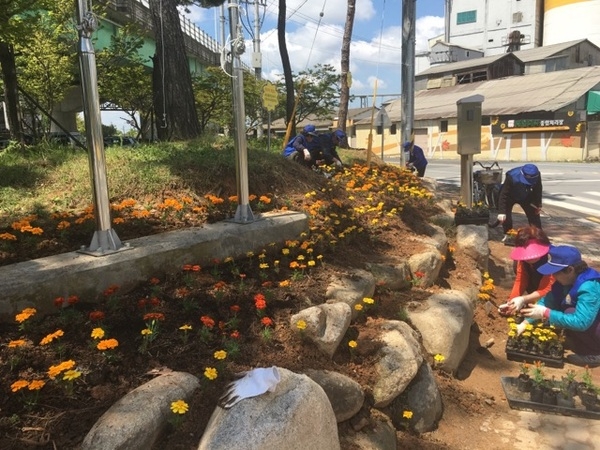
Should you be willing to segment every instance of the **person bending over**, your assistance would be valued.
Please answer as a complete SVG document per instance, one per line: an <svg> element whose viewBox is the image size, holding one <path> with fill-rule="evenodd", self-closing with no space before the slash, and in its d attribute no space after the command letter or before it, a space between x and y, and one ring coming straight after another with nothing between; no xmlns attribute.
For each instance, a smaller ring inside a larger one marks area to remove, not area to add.
<svg viewBox="0 0 600 450"><path fill-rule="evenodd" d="M498 210L498 220L502 225L505 236L513 227L512 211L515 204L520 205L527 217L529 224L541 229L542 228L540 214L542 203L542 184L540 172L535 164L525 164L525 165L511 169L506 174L505 180L500 190Z"/></svg>

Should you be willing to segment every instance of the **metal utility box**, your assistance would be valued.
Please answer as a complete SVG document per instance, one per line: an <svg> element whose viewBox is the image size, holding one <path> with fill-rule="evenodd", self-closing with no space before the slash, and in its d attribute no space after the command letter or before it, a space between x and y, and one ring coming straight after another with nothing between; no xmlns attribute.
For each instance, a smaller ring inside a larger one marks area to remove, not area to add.
<svg viewBox="0 0 600 450"><path fill-rule="evenodd" d="M474 95L472 96L463 98L457 101L457 151L459 155L471 155L481 153L481 127L482 103L485 98L481 95Z"/></svg>

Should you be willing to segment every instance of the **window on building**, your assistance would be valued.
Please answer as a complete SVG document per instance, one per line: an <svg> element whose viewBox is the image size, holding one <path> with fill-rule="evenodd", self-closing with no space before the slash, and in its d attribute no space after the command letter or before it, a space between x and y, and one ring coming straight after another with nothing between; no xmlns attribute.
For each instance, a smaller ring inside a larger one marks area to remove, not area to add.
<svg viewBox="0 0 600 450"><path fill-rule="evenodd" d="M477 12L476 10L472 10L470 11L466 11L457 13L457 25L465 24L470 23L475 23L477 19Z"/></svg>
<svg viewBox="0 0 600 450"><path fill-rule="evenodd" d="M442 120L440 123L440 132L447 132L448 130L448 121L446 120Z"/></svg>
<svg viewBox="0 0 600 450"><path fill-rule="evenodd" d="M523 18L523 13L519 11L520 12L517 12L513 13L512 22L514 23L518 23L522 22Z"/></svg>
<svg viewBox="0 0 600 450"><path fill-rule="evenodd" d="M376 128L376 133L377 135L381 135L383 132L383 126L379 125Z"/></svg>
<svg viewBox="0 0 600 450"><path fill-rule="evenodd" d="M395 135L397 132L397 126L396 124L392 124L390 128L390 133L391 135Z"/></svg>

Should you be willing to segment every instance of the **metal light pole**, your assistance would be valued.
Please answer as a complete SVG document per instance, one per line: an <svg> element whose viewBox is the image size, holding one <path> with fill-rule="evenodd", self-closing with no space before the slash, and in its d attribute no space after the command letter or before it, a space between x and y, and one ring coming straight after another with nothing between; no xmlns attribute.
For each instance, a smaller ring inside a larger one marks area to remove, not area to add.
<svg viewBox="0 0 600 450"><path fill-rule="evenodd" d="M127 245L123 246L115 231L111 227L110 206L109 201L105 157L103 142L95 56L91 36L97 27L97 22L93 13L89 11L85 0L77 0L76 6L78 23L79 43L78 47L87 142L88 146L89 163L92 180L94 210L96 222L96 229L89 247L82 246L80 251L94 256L101 256L121 250L131 248Z"/></svg>
<svg viewBox="0 0 600 450"><path fill-rule="evenodd" d="M255 70L255 76L257 80L262 80L262 57L260 47L260 7L265 5L263 4L264 0L254 0L254 30L253 47L252 64ZM262 113L260 110L257 119L257 138L262 138L263 134L262 124L263 126Z"/></svg>
<svg viewBox="0 0 600 450"><path fill-rule="evenodd" d="M231 43L232 69L232 86L236 152L236 170L238 205L233 221L239 223L249 223L254 221L254 216L249 204L248 175L248 165L245 118L246 119L244 99L243 78L243 70L240 56L245 50L244 39L241 25L239 21L239 6L236 0L229 0L228 6L229 10Z"/></svg>
<svg viewBox="0 0 600 450"><path fill-rule="evenodd" d="M416 8L416 0L402 0L402 59L401 74L402 90L401 97L402 109L401 113L402 135L402 143L413 140L414 113L415 75L415 30ZM405 153L403 148L401 148L401 167L405 167Z"/></svg>

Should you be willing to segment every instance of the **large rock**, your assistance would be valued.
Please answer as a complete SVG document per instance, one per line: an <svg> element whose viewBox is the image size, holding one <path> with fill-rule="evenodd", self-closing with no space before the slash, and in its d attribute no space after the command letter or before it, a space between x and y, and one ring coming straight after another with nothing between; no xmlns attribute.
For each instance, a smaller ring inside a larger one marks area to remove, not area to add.
<svg viewBox="0 0 600 450"><path fill-rule="evenodd" d="M476 262L479 269L483 271L487 271L490 252L488 242L489 238L489 234L487 226L471 225L458 225L457 230L456 239L457 247L462 250L465 254L469 256Z"/></svg>
<svg viewBox="0 0 600 450"><path fill-rule="evenodd" d="M419 273L420 277L415 280L419 286L425 288L430 287L434 284L438 277L443 264L442 255L436 250L432 250L410 256L409 265L413 275Z"/></svg>
<svg viewBox="0 0 600 450"><path fill-rule="evenodd" d="M292 450L316 449L323 450L340 450L336 418L331 405L323 389L306 375L300 375L283 368L278 368L281 379L273 391L259 396L245 399L228 410L217 407L213 413L198 446L198 450L222 450L226 449L261 450L267 449Z"/></svg>
<svg viewBox="0 0 600 450"><path fill-rule="evenodd" d="M406 322L396 321L386 321L381 326L381 335L380 339L383 344L377 354L377 360L375 364L377 373L377 379L373 387L374 406L380 408L389 405L397 396L401 394L414 377L423 361L422 355L417 333Z"/></svg>
<svg viewBox="0 0 600 450"><path fill-rule="evenodd" d="M375 279L376 285L394 291L407 289L411 287L411 282L412 276L410 267L406 261L385 264L381 263L367 263L366 267L373 275Z"/></svg>
<svg viewBox="0 0 600 450"><path fill-rule="evenodd" d="M448 290L430 296L419 309L410 313L411 322L421 334L423 345L430 355L440 354L445 358L441 366L445 370L454 373L459 366L467 351L469 340L470 328L473 321L474 309L474 304L467 294L456 290Z"/></svg>
<svg viewBox="0 0 600 450"><path fill-rule="evenodd" d="M321 386L325 392L333 408L338 423L352 418L362 408L364 401L364 393L359 383L344 375L333 371L308 369L306 373L310 378Z"/></svg>
<svg viewBox="0 0 600 450"><path fill-rule="evenodd" d="M81 450L145 450L151 447L166 425L168 418L172 413L170 409L171 402L181 399L188 399L199 385L199 380L193 375L182 372L172 372L158 377L137 388L126 395L105 412L98 421L87 434L81 446Z"/></svg>
<svg viewBox="0 0 600 450"><path fill-rule="evenodd" d="M297 333L301 334L303 338L308 340L315 344L320 351L330 357L333 356L344 336L350 324L352 316L352 312L348 304L339 302L341 303L323 304L305 309L294 315L290 319L291 325L291 329ZM298 330L297 323L302 319L306 324L305 330Z"/></svg>
<svg viewBox="0 0 600 450"><path fill-rule="evenodd" d="M354 306L362 302L365 297L373 297L375 290L375 278L371 273L364 270L355 269L344 275L340 276L333 280L327 288L326 293L327 302L330 303L342 302L347 304L351 307L353 315L352 318L356 318L359 312L354 309Z"/></svg>

